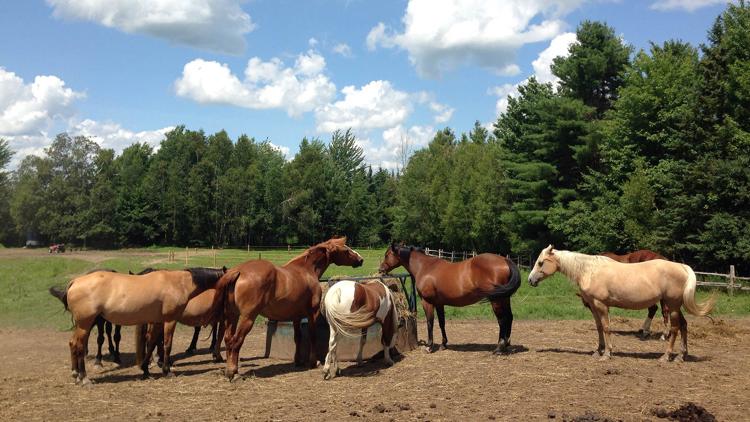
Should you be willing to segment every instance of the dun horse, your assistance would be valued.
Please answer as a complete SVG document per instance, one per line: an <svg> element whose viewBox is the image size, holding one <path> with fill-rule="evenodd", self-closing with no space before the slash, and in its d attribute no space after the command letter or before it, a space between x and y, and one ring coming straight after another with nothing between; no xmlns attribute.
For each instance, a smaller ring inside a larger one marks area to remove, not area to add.
<svg viewBox="0 0 750 422"><path fill-rule="evenodd" d="M631 264L620 263L606 257L587 255L575 252L554 250L550 244L540 254L528 278L529 282L532 286L537 286L540 281L558 271L565 275L579 287L581 296L588 304L596 323L599 337L598 350L593 354L604 360L610 358L612 349L609 326L609 307L614 306L627 309L645 309L661 300L669 311L671 327L667 348L660 360L667 361L671 359L678 328L681 335L681 353L675 359L682 360L688 356L687 339L687 322L680 309L682 305L692 315L705 316L714 308L715 298L711 297L705 302L699 304L695 302L696 276L689 266L664 260L655 260Z"/></svg>
<svg viewBox="0 0 750 422"><path fill-rule="evenodd" d="M339 337L343 335L360 339L357 359L358 365L362 365L362 355L367 336L361 332L376 323L381 323L382 331L383 358L389 366L393 364L390 354L390 348L395 345L395 335L398 329L399 318L392 292L386 285L379 281L360 283L350 280L341 280L335 284L326 292L322 309L330 328L328 353L326 357L323 373L324 379L332 379L339 374L337 350Z"/></svg>
<svg viewBox="0 0 750 422"><path fill-rule="evenodd" d="M347 238L337 238L315 245L282 266L278 266L266 260L252 260L231 268L217 284L212 313L217 318L224 309L225 333L225 342L227 357L226 376L231 380L238 375L239 352L246 336L251 330L257 316L262 315L272 320L283 321L293 321L295 348L295 365L302 366L305 358L302 354L301 333L301 319L307 318L311 345L310 349L309 364L313 367L318 363L315 354L315 325L319 312L321 293L319 278L331 264L356 267L363 265L363 258L345 244Z"/></svg>
<svg viewBox="0 0 750 422"><path fill-rule="evenodd" d="M85 367L85 349L92 326L98 317L103 317L115 324L124 325L137 325L154 322L165 322L164 339L165 355L163 372L170 375L170 362L171 342L177 320L185 309L190 298L213 286L225 272L221 270L205 269L189 269L178 271L157 271L140 276L99 271L76 278L69 283L62 299L66 307L72 314L75 327L70 343L72 370L73 377L82 385L90 384ZM144 377L148 375L149 358L155 346L155 337L151 336L149 340L147 356L142 365Z"/></svg>
<svg viewBox="0 0 750 422"><path fill-rule="evenodd" d="M668 260L664 256L652 251L643 249L635 251L624 255L620 255L610 252L601 253L600 255L605 256L622 263L636 263L659 259ZM648 308L648 314L640 331L641 339L647 339L650 335L650 328L654 317L659 307L655 304ZM661 340L666 340L666 335L669 330L668 313L662 302L662 318L665 329L661 336Z"/></svg>
<svg viewBox="0 0 750 422"><path fill-rule="evenodd" d="M418 248L398 246L393 244L387 249L384 259L379 268L380 272L386 273L401 265L410 273L422 300L422 304L427 321L428 339L427 350L433 352L433 334L434 314L436 310L442 335L441 349L445 348L448 342L445 330L445 322L444 305L463 307L485 299L491 303L499 325L499 334L498 343L494 353L498 354L506 351L510 345L510 339L513 317L510 298L520 285L520 274L515 264L507 258L493 254L485 253L458 263L451 263L439 258L428 256Z"/></svg>

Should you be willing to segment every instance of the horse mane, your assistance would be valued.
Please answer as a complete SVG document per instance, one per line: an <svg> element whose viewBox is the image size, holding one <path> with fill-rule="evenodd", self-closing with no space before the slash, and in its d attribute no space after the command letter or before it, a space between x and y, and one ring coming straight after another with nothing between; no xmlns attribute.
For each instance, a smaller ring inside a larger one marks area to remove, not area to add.
<svg viewBox="0 0 750 422"><path fill-rule="evenodd" d="M577 282L580 278L588 273L593 265L594 266L610 262L615 262L611 258L600 255L589 255L576 252L561 250L554 250L553 256L557 257L559 264L559 271L568 277L568 278Z"/></svg>
<svg viewBox="0 0 750 422"><path fill-rule="evenodd" d="M148 267L134 275L143 275L151 273L151 272L160 271L159 269L156 269L152 267Z"/></svg>
<svg viewBox="0 0 750 422"><path fill-rule="evenodd" d="M117 273L117 271L113 269L93 269L85 273L85 275L91 274L95 272L106 272Z"/></svg>
<svg viewBox="0 0 750 422"><path fill-rule="evenodd" d="M226 273L226 267L218 269L203 267L186 268L185 270L191 273L193 283L201 289L207 289L213 287L220 278Z"/></svg>

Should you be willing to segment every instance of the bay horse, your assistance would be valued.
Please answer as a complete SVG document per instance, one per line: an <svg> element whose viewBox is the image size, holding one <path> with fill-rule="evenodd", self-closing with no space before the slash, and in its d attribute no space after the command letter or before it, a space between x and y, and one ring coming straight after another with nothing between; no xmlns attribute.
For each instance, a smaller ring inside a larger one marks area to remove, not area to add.
<svg viewBox="0 0 750 422"><path fill-rule="evenodd" d="M392 291L383 282L376 280L364 283L360 283L350 280L341 280L336 283L327 291L323 301L322 311L325 316L330 328L328 353L326 357L323 372L323 379L331 379L339 375L337 350L338 340L341 335L360 339L357 360L358 365L362 365L362 355L366 337L365 330L376 323L381 324L382 330L381 342L383 346L383 358L388 366L392 365L393 361L390 356L390 348L394 347L399 323L399 317Z"/></svg>
<svg viewBox="0 0 750 422"><path fill-rule="evenodd" d="M434 315L436 311L442 335L442 342L438 349L445 349L448 341L445 329L444 305L462 307L486 300L490 302L499 326L498 344L493 353L500 354L509 350L513 317L510 298L520 286L520 274L516 265L510 260L504 257L488 253L479 254L475 257L456 263L452 263L442 259L426 255L420 248L401 246L394 243L386 251L385 256L379 268L380 273L387 273L399 266L403 266L409 273L415 282L426 317L428 334L427 351L433 352L433 333Z"/></svg>
<svg viewBox="0 0 750 422"><path fill-rule="evenodd" d="M658 259L669 260L663 256L650 250L644 249L621 255L611 252L604 252L600 254L622 263L635 263L648 261ZM650 329L652 321L658 309L657 303L648 308L648 314L639 332L641 339L646 340L650 335ZM666 334L669 330L669 322L668 311L662 302L662 318L665 329L661 336L661 340L666 340ZM584 305L588 306L584 300Z"/></svg>
<svg viewBox="0 0 750 422"><path fill-rule="evenodd" d="M599 344L594 356L603 360L610 359L612 347L610 339L609 318L609 307L614 306L626 309L645 309L661 300L668 310L671 324L670 335L666 350L660 360L669 361L672 357L678 329L681 336L681 353L675 359L682 361L688 356L687 339L687 322L681 311L681 305L690 313L697 316L705 316L711 312L715 304L715 295L701 303L695 303L696 277L692 269L687 265L659 259L638 263L624 264L603 256L588 255L570 251L554 250L551 244L539 255L528 277L530 285L536 287L540 281L559 271L579 287L581 297L588 303L596 324L599 337Z"/></svg>
<svg viewBox="0 0 750 422"><path fill-rule="evenodd" d="M258 315L262 315L271 320L293 322L295 347L294 363L298 366L303 366L301 335L301 319L307 318L309 331L310 349L309 363L311 367L317 366L315 328L319 310L322 292L319 280L330 264L357 267L362 265L364 258L346 245L346 237L331 239L311 247L282 266L278 266L267 260L251 260L230 268L217 284L211 313L217 318L223 313L225 325L226 366L225 373L230 380L238 379L239 352L246 336L251 330Z"/></svg>
<svg viewBox="0 0 750 422"><path fill-rule="evenodd" d="M102 349L104 341L104 335L106 331L109 353L112 357L114 363L120 365L121 363L119 348L121 337L121 325L114 325L114 342L112 333L113 329L113 324L100 316L96 318L95 324L97 328L97 353L95 359L94 366L101 367L102 357ZM49 293L58 299L64 304L65 303L63 298L65 294L64 290L53 286L49 288ZM115 272L115 270L109 269L98 269L87 272L87 274L98 271Z"/></svg>
<svg viewBox="0 0 750 422"><path fill-rule="evenodd" d="M165 375L170 375L170 363L171 341L177 321L191 298L214 286L224 273L222 269L192 268L191 269L170 271L164 270L155 271L141 276L100 271L74 278L68 285L62 299L66 309L71 312L75 326L73 334L69 343L71 352L72 374L77 384L86 385L90 384L85 367L85 347L92 327L98 316L120 325L138 325L154 322L164 322L164 364L162 368ZM148 340L147 357L141 367L145 378L149 373L148 368L150 356L154 349L156 336L152 335Z"/></svg>

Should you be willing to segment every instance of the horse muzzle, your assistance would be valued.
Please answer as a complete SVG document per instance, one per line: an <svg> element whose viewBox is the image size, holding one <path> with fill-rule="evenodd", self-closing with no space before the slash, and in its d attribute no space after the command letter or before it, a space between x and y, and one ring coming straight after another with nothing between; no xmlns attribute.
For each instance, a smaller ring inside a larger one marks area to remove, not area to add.
<svg viewBox="0 0 750 422"><path fill-rule="evenodd" d="M365 260L361 259L356 262L356 263L352 265L353 268L357 268L362 266L364 261Z"/></svg>
<svg viewBox="0 0 750 422"><path fill-rule="evenodd" d="M534 277L530 274L528 278L528 280L529 284L533 287L537 287L539 283L540 279L539 277Z"/></svg>

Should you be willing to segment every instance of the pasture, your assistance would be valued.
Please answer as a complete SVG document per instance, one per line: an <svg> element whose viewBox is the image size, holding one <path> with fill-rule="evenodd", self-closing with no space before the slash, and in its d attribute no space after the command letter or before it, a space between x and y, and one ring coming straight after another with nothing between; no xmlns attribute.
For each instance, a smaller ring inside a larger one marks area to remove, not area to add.
<svg viewBox="0 0 750 422"><path fill-rule="evenodd" d="M103 414L116 419L161 420L251 419L256 420L339 420L343 419L410 420L456 420L472 415L474 420L573 418L587 412L616 419L631 420L655 419L651 411L656 408L671 410L693 400L722 420L744 419L750 381L746 368L750 367L750 295L720 293L713 319L689 317L691 359L684 363L658 363L664 345L655 334L645 342L635 337L646 311L612 311L614 358L608 362L598 362L589 356L596 343L596 330L589 311L582 306L573 286L558 274L533 290L525 280L512 301L516 321L512 334L513 354L491 356L497 337L497 325L488 304L446 309L449 349L429 355L418 349L408 353L390 369L374 361L357 368L345 362L343 376L325 383L319 370L298 370L290 362L260 358L266 326L259 323L247 339L241 355L241 381L229 384L207 353L190 357L183 355L193 329L179 326L175 342L175 378L140 380L140 371L133 367L133 328L123 328L122 348L124 364L120 369L105 361L105 369L89 371L95 387L86 390L75 385L69 375L69 338L70 316L46 290L50 285L65 285L70 278L95 268L138 271L145 267L183 268L185 249L151 248L131 250L76 252L50 256L45 250L0 249L0 334L0 352L4 357L0 395L0 419L56 420L60 415L79 420L100 419ZM215 264L230 266L259 255L281 264L300 252L283 250L217 250ZM331 266L324 276L373 274L385 252L381 249L358 249L365 259L365 266L356 269ZM190 250L189 266L213 266L214 257L212 250ZM424 322L418 324L420 340L426 338ZM652 328L656 334L662 327L657 319ZM177 262L167 262L173 250ZM208 342L201 342L198 347L205 350ZM699 300L708 293L701 290Z"/></svg>

